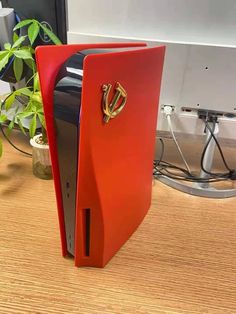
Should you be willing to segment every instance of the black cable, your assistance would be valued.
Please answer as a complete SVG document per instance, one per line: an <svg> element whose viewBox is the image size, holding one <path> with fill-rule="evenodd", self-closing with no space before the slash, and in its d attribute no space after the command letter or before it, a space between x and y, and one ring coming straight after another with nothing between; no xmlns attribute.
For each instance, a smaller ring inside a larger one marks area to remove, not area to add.
<svg viewBox="0 0 236 314"><path fill-rule="evenodd" d="M159 170L164 171L168 174L172 176L174 176L182 178L189 178L191 177L187 175L189 174L181 174L168 170L168 168L178 170L182 172L182 170L181 169L177 169L176 167L169 166L163 165L165 166L159 167L158 172Z"/></svg>
<svg viewBox="0 0 236 314"><path fill-rule="evenodd" d="M164 153L164 141L161 139L162 146L159 160L154 160L154 164L153 175L156 179L159 175L163 175L172 179L179 180L188 181L188 182L209 183L223 181L229 178L228 173L227 176L223 176L223 174L219 174L222 175L218 177L214 175L214 176L210 175L209 177L205 178L199 177L194 175L183 168L175 165L166 161L162 160ZM208 146L210 142L211 138L210 138L205 146L206 148L203 148L206 150ZM170 170L177 170L181 173L174 173Z"/></svg>
<svg viewBox="0 0 236 314"><path fill-rule="evenodd" d="M2 133L4 137L13 148L14 148L18 151L28 156L32 157L32 154L24 151L14 145L5 133L1 124L0 123L0 128Z"/></svg>
<svg viewBox="0 0 236 314"><path fill-rule="evenodd" d="M191 182L206 183L217 182L225 180L225 178L217 178L213 177L209 178L203 178L195 176L190 176L192 177L182 175L180 174L173 173L166 168L161 168L163 169L157 168L159 169L155 169L154 176L155 177L156 177L160 174L173 179L178 180L182 180Z"/></svg>
<svg viewBox="0 0 236 314"><path fill-rule="evenodd" d="M157 166L154 167L154 174L153 172L154 177L160 175L164 175L173 179L179 180L183 180L191 182L197 182L201 183L208 182L216 182L225 180L225 178L214 178L216 177L202 178L197 176L191 175L186 174L186 170L180 167L178 167L174 165L165 165L160 164L157 168ZM174 173L168 170L168 168L175 169L185 173L185 175Z"/></svg>
<svg viewBox="0 0 236 314"><path fill-rule="evenodd" d="M207 142L204 147L201 155L201 162L200 160L201 169L206 173L210 175L217 176L221 175L218 173L214 173L214 174L205 169L204 165L203 164L206 152L211 141L213 139L212 134L213 133L214 135L215 127L216 122L214 120L213 122L212 133L210 131L210 135ZM205 121L205 129L207 126L207 121Z"/></svg>
<svg viewBox="0 0 236 314"><path fill-rule="evenodd" d="M207 123L206 126L210 132L218 148L223 162L226 168L229 172L232 171L234 170L230 168L229 167L225 159L223 152L217 139L214 134L214 133Z"/></svg>
<svg viewBox="0 0 236 314"><path fill-rule="evenodd" d="M159 174L160 174L172 179L177 180L192 182L205 183L211 183L223 181L226 179L224 178L210 178L206 179L202 178L197 178L179 177L174 175L170 175L163 172L160 169L158 170Z"/></svg>
<svg viewBox="0 0 236 314"><path fill-rule="evenodd" d="M166 168L169 167L173 169L179 170L187 175L191 177L193 175L187 171L189 170L186 170L186 169L179 166L177 166L168 162L164 161L161 161L161 165Z"/></svg>
<svg viewBox="0 0 236 314"><path fill-rule="evenodd" d="M209 175L216 177L223 178L230 178L233 170L230 169L227 164L225 159L221 148L218 141L215 136L214 133L216 121L213 121L213 128L210 127L207 120L206 122L205 120L205 125L208 130L209 130L210 134L210 136L203 150L201 157L201 169L206 173ZM214 173L207 170L205 168L203 164L204 159L206 151L212 139L213 140L214 140L218 148L224 164L228 171L230 172L224 173Z"/></svg>
<svg viewBox="0 0 236 314"><path fill-rule="evenodd" d="M160 158L158 160L154 160L154 170L156 169L158 172L157 168L161 163L161 166L166 168L166 166L167 166L173 169L179 170L186 174L186 175L191 177L192 176L190 172L189 171L185 169L174 165L168 162L162 160L164 153L164 142L162 138L159 138L159 139L161 143L161 149Z"/></svg>
<svg viewBox="0 0 236 314"><path fill-rule="evenodd" d="M159 140L161 144L162 148L161 146L161 152L160 156L158 160L158 164L157 165L159 165L159 164L162 160L164 155L164 143L162 138L159 138Z"/></svg>

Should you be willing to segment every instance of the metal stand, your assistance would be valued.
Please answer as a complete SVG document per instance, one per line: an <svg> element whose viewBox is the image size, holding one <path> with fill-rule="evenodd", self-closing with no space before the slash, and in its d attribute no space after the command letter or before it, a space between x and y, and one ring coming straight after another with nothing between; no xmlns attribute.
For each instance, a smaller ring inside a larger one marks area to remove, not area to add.
<svg viewBox="0 0 236 314"><path fill-rule="evenodd" d="M167 177L163 175L158 176L158 180L167 185L171 187L186 193L197 196L212 198L225 198L232 197L236 196L236 189L218 189L210 186L210 183L193 183L192 186L184 183L180 181ZM213 138L212 138L207 148L203 162L204 168L210 172L212 168L213 161L215 150L216 144ZM206 134L206 138L205 143L207 143L212 134L210 132L207 128ZM201 169L200 176L202 178L207 178L210 176ZM219 129L218 124L216 124L214 132L215 137L218 137Z"/></svg>

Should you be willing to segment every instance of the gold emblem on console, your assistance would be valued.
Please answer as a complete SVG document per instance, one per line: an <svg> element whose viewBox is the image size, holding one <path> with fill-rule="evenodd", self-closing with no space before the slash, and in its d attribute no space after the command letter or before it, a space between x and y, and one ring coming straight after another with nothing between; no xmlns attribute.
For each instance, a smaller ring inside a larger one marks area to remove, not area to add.
<svg viewBox="0 0 236 314"><path fill-rule="evenodd" d="M127 93L120 83L118 81L115 86L115 94L112 99L110 103L109 100L109 96L111 91L112 85L110 84L105 84L102 86L103 94L103 104L102 104L104 116L104 123L108 123L110 119L114 118L121 112L125 105L127 100Z"/></svg>

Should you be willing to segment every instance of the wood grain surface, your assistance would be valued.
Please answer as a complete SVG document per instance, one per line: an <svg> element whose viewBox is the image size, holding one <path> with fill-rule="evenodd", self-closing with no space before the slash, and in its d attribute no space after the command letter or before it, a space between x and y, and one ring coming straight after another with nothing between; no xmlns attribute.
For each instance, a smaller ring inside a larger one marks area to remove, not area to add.
<svg viewBox="0 0 236 314"><path fill-rule="evenodd" d="M104 269L82 268L75 268L72 259L61 257L58 225L53 182L38 179L33 176L31 170L31 159L17 152L4 142L4 155L0 162L0 313L124 313L149 314L160 313L200 313L223 314L236 313L236 221L235 198L223 200L213 200L190 196L174 190L156 182L153 187L153 204L147 216L136 232ZM15 136L18 144L29 150L27 145Z"/></svg>

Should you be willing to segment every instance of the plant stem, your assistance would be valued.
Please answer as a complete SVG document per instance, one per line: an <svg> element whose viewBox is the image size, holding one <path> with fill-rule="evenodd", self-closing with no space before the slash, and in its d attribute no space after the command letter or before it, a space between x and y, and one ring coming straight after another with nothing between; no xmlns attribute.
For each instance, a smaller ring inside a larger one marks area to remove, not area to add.
<svg viewBox="0 0 236 314"><path fill-rule="evenodd" d="M42 140L44 144L47 144L48 142L46 130L43 126L41 129L42 135Z"/></svg>

